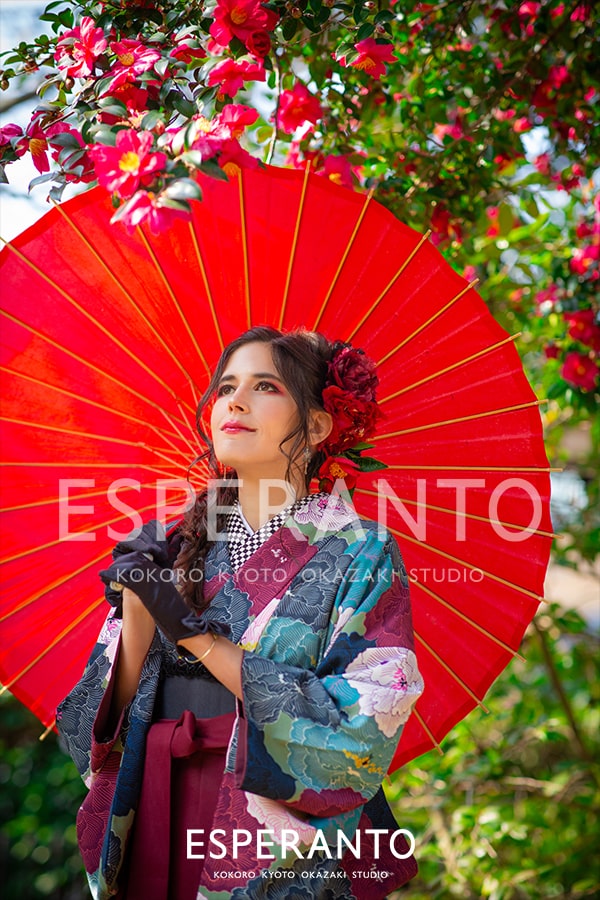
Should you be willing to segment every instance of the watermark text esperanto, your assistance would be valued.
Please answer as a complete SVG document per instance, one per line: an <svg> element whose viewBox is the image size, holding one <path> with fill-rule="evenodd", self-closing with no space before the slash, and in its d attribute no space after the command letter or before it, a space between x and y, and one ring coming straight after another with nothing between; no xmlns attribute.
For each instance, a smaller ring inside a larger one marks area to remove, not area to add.
<svg viewBox="0 0 600 900"><path fill-rule="evenodd" d="M376 486L377 522L386 529L391 510L416 540L426 542L428 529L434 517L439 520L440 509L435 510L428 504L428 489L444 489L446 505L443 510L453 522L454 540L464 542L469 540L469 526L473 527L471 507L477 494L485 498L485 517L498 537L510 543L526 541L538 528L542 519L543 503L535 485L526 478L512 477L499 480L489 492L484 478L443 477L432 482L424 478L415 479L416 493L412 501L399 497L386 479L379 479ZM73 479L59 480L58 515L58 540L94 542L98 535L95 500L95 479ZM107 537L120 541L142 526L144 520L138 508L131 504L131 493L148 498L148 486L128 477L112 481L106 492L106 500L110 508L125 518L116 529L110 522L105 526ZM195 491L186 479L158 479L152 487L153 511L144 505L145 517L169 521L182 515L195 501ZM240 486L241 481L214 479L208 483L207 523L208 539L212 541L227 541L229 535L217 526L220 518L230 510L219 502L219 490L225 486ZM295 499L288 483L279 479L262 479L260 484L259 507L261 519L266 520L281 508L282 503L291 503ZM519 525L502 521L499 509L506 498L518 501L526 522ZM342 480L335 484L330 500L333 509L340 496L353 508L353 502ZM481 502L474 518L481 518Z"/></svg>

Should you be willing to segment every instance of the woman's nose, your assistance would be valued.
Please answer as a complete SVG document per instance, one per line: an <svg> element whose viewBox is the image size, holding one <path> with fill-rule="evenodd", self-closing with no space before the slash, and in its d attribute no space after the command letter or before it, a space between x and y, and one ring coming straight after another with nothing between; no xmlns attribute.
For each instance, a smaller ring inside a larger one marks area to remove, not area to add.
<svg viewBox="0 0 600 900"><path fill-rule="evenodd" d="M231 411L236 410L246 411L248 408L248 403L244 392L239 386L233 393L229 395L228 402L228 407Z"/></svg>

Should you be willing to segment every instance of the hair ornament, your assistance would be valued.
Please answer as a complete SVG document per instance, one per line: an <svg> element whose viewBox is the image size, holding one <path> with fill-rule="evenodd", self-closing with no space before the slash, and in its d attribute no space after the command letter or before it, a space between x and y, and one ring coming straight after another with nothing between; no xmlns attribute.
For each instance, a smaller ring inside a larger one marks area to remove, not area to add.
<svg viewBox="0 0 600 900"><path fill-rule="evenodd" d="M352 495L358 476L363 472L371 472L387 468L386 464L372 457L361 455L373 447L368 441L375 433L378 423L384 417L376 402L376 390L379 382L374 361L360 349L353 348L351 344L337 341L334 345L333 353L329 362L326 384L322 395L324 409L332 416L332 431L326 440L318 446L327 456L317 475L320 489L331 492L337 480L344 480L348 492Z"/></svg>

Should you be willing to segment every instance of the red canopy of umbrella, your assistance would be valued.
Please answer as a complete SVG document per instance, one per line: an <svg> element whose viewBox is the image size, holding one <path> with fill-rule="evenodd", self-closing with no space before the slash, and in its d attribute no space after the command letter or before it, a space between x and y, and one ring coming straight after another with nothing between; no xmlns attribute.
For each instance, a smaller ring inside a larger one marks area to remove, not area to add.
<svg viewBox="0 0 600 900"><path fill-rule="evenodd" d="M191 222L176 221L167 233L154 236L139 228L131 235L108 223L113 211L108 196L98 188L56 207L2 251L2 516L3 595L0 608L0 680L50 728L57 704L80 676L106 611L98 575L116 538L142 519L175 515L186 496L182 481L199 448L193 425L196 403L225 344L252 325L304 326L364 348L379 364L381 406L385 417L372 452L390 468L361 477L354 499L360 514L385 519L401 546L411 581L417 654L427 687L403 733L393 768L437 744L478 702L515 653L540 601L550 548L549 477L538 406L513 343L474 290L424 237L403 225L368 195L351 192L315 175L271 168L244 172L229 183L203 178L204 201L195 204ZM193 476L198 487L205 472Z"/></svg>

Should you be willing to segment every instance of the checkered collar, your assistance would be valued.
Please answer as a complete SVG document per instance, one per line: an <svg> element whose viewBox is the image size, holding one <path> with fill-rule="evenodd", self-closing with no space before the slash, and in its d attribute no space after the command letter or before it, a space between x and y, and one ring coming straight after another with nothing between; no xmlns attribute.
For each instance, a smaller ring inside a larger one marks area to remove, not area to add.
<svg viewBox="0 0 600 900"><path fill-rule="evenodd" d="M250 557L258 548L283 526L288 518L315 500L321 494L309 494L299 499L282 510L254 532L244 516L238 501L235 502L234 506L228 515L226 526L229 554L233 570L237 571Z"/></svg>

